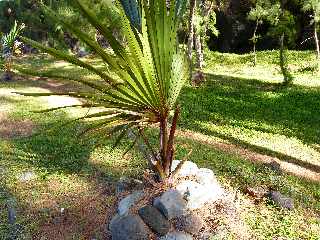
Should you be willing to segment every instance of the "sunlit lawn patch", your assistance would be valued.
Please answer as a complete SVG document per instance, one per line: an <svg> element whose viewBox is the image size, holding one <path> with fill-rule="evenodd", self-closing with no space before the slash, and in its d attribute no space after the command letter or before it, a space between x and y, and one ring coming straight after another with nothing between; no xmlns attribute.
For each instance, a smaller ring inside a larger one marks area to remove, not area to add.
<svg viewBox="0 0 320 240"><path fill-rule="evenodd" d="M318 239L320 230L319 214L320 204L320 184L285 172L277 172L262 163L247 160L245 156L229 150L235 145L240 146L253 154L262 154L266 157L274 157L284 162L288 161L318 174L320 154L319 146L320 92L315 74L307 70L297 72L299 86L295 85L289 88L280 88L275 83L281 80L275 66L276 53L258 53L258 60L262 63L255 69L248 62L250 55L245 56L210 53L207 62L207 82L198 88L185 87L181 97L182 111L177 148L177 159L181 159L192 149L191 159L201 166L212 168L220 180L230 191L238 192L238 206L247 222L254 231L258 239L271 239L275 237L291 239ZM40 79L22 79L15 82L0 84L1 121L31 121L33 130L36 134L28 137L14 136L0 140L0 222L7 222L7 217L5 203L12 198L17 202L17 222L24 226L23 234L27 237L37 237L44 236L49 239L82 238L86 239L107 237L104 233L106 220L113 214L115 200L113 182L123 175L127 175L139 177L146 164L139 153L135 151L123 156L129 142L125 142L113 151L111 139L100 142L93 138L78 138L77 133L86 125L85 121L62 126L60 124L87 113L85 109L64 110L43 114L36 114L31 111L68 103L74 99L59 98L55 99L22 97L10 93L14 91L42 92L77 87L73 85ZM297 209L291 212L280 210L265 200L257 204L241 191L246 186L267 186L294 198ZM33 56L22 60L21 65L42 69L46 65L46 71L57 71L62 74L73 74L87 78L86 72L42 56ZM307 66L307 61L314 55L308 53L300 53L294 63L296 68ZM0 225L0 239L6 238L11 231L8 224ZM27 171L34 173L34 179L25 182L18 179ZM225 149L209 142L229 144ZM148 132L152 137L159 134L153 129ZM93 58L88 58L100 66L100 61ZM90 79L95 80L95 76L89 75ZM187 130L189 134L183 134Z"/></svg>

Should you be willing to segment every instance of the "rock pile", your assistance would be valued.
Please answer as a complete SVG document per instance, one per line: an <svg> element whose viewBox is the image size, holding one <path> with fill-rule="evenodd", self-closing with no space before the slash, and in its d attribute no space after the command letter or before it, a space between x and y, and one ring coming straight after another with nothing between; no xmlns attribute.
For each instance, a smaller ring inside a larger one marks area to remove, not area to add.
<svg viewBox="0 0 320 240"><path fill-rule="evenodd" d="M154 199L150 199L149 204L142 207L135 212L131 210L136 207L140 201L146 197L143 191L136 191L127 196L119 202L117 215L112 219L109 225L113 240L142 240L146 239L173 240L192 240L194 236L198 234L203 226L203 220L200 216L196 216L192 211L204 208L206 204L215 202L223 197L224 193L223 189L216 179L213 172L209 169L201 168L199 169L196 164L186 161L177 175L178 180L175 186L167 190ZM175 169L180 161L173 161L173 169Z"/></svg>

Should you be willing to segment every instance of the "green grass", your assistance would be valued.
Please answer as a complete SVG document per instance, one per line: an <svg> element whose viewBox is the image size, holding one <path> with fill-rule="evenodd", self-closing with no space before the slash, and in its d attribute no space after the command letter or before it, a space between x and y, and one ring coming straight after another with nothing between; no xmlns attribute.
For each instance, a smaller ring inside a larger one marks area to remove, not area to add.
<svg viewBox="0 0 320 240"><path fill-rule="evenodd" d="M283 79L279 64L279 50L274 50L272 51L265 51L257 52L257 66L253 65L253 54L244 54L242 55L213 52L206 52L206 58L209 59L206 63L206 68L208 72L218 75L223 75L261 80L265 82L280 83ZM316 70L316 66L317 66L315 53L311 51L288 51L288 57L287 55L289 70L294 76L294 84L304 86L320 86L319 74Z"/></svg>
<svg viewBox="0 0 320 240"><path fill-rule="evenodd" d="M206 70L207 82L197 89L186 85L179 100L183 109L179 129L191 131L191 137L177 137L177 159L181 159L193 148L191 159L201 166L212 168L222 183L231 191L238 192L238 204L243 218L247 222L258 239L320 239L320 184L285 172L278 172L259 162L253 163L240 156L216 147L192 137L198 135L213 142L222 142L238 145L254 152L277 158L284 162L289 162L320 174L320 89L317 75L312 69L314 55L310 52L290 52L291 66L296 77L294 86L286 88L280 87L281 75L276 66L277 52L258 52L259 65L254 68L250 62L251 55L224 54L209 52ZM33 80L28 79L9 83L0 83L0 109L7 113L6 118L15 121L30 120L34 123L34 135L26 138L0 139L0 222L0 239L6 239L14 230L6 221L7 216L5 204L9 199L15 199L17 204L17 221L23 228L21 238L29 239L40 234L49 239L44 226L48 223L52 223L52 216L59 217L58 210L63 207L70 212L71 232L62 237L66 239L103 239L104 226L90 226L102 224L96 219L105 218L106 207L112 208L115 201L112 186L107 185L124 175L139 176L146 164L138 152L134 151L122 158L128 142L124 142L116 149L112 151L112 140L104 140L97 145L97 140L90 138L77 138L77 133L86 126L86 121L58 127L62 123L84 114L84 110L62 110L46 114L36 114L31 111L45 108L57 102L57 99L23 97L9 93L13 91L30 91L34 92L51 91L57 88L74 88L74 85L64 83L60 86L55 86L41 79ZM247 186L265 186L280 191L294 199L296 207L294 211L281 210L266 200L256 204L241 191ZM21 60L19 64L30 68L97 79L86 72L44 56L36 55ZM93 220L82 211L91 195L100 201L94 205ZM26 183L18 180L19 176L26 170L35 171L36 179ZM88 60L103 68L101 61L93 58ZM155 143L157 134L154 129L149 133ZM100 194L100 186L104 189Z"/></svg>

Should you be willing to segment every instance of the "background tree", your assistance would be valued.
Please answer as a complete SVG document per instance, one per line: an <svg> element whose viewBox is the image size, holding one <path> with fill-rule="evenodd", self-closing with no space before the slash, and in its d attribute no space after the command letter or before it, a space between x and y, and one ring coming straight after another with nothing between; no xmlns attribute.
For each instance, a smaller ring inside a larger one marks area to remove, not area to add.
<svg viewBox="0 0 320 240"><path fill-rule="evenodd" d="M273 26L269 32L269 36L278 37L279 39L279 62L280 68L284 78L284 84L286 85L291 84L294 78L290 72L288 65L287 52L287 48L295 45L296 35L297 34L295 17L287 10L285 8L287 0L280 0L280 4L279 2L274 9L275 13L274 16L278 15L276 18L270 19L270 22Z"/></svg>
<svg viewBox="0 0 320 240"><path fill-rule="evenodd" d="M261 1L257 1L255 7L251 9L248 15L248 19L252 21L255 21L255 26L254 31L252 36L249 40L253 43L254 65L257 65L256 45L260 37L257 33L259 25L260 25L264 22L262 21L267 18L269 13L268 8L268 7L272 7L271 6L270 2L268 5L266 1L260 0Z"/></svg>
<svg viewBox="0 0 320 240"><path fill-rule="evenodd" d="M189 30L188 34L189 34L187 47L188 53L188 58L190 66L190 79L192 76L192 72L193 66L192 68L193 63L192 56L194 44L194 25L196 10L196 0L190 0L190 4L189 9L190 13L189 16Z"/></svg>
<svg viewBox="0 0 320 240"><path fill-rule="evenodd" d="M313 25L314 31L314 39L316 48L317 60L317 66L318 72L320 69L320 49L319 45L318 32L317 34L320 18L320 1L318 0L304 0L303 2L302 0L303 7L303 11L307 12L310 11L313 13L310 15L311 19L310 24Z"/></svg>
<svg viewBox="0 0 320 240"><path fill-rule="evenodd" d="M24 28L25 25L23 24L18 25L18 24L16 21L9 33L6 34L2 34L2 35L0 43L0 49L2 53L1 56L3 59L3 63L4 73L3 80L8 81L12 79L12 59L14 54L16 53L20 46L20 44L21 43L17 42L17 39L21 33Z"/></svg>
<svg viewBox="0 0 320 240"><path fill-rule="evenodd" d="M280 12L280 8L279 4L273 3L272 1L266 0L258 0L255 4L255 6L251 8L250 12L248 14L248 19L252 21L255 21L255 25L252 37L249 39L253 44L254 61L254 65L258 64L257 63L256 49L256 45L261 36L257 34L258 29L260 25L266 22L270 23L275 26L279 23Z"/></svg>
<svg viewBox="0 0 320 240"><path fill-rule="evenodd" d="M218 31L215 26L216 22L216 16L214 10L215 10L216 2L213 0L210 1L206 0L191 0L190 5L189 26L188 33L189 35L187 48L188 50L188 56L190 63L190 70L191 68L190 76L192 76L193 62L193 50L195 46L195 53L196 51L195 65L198 71L196 78L201 78L199 79L193 79L193 81L203 80L202 68L203 69L205 63L204 58L204 51L207 47L206 41L208 40L207 36L207 32L209 31L216 36L218 35Z"/></svg>
<svg viewBox="0 0 320 240"><path fill-rule="evenodd" d="M106 135L117 135L116 144L129 132L133 132L142 137L147 145L152 157L149 161L151 167L159 176L161 180L165 180L172 175L171 166L175 151L174 144L174 138L180 111L180 107L176 103L180 91L188 75L188 65L186 61L184 52L180 49L177 40L177 31L180 19L183 12L185 1L173 1L169 3L165 0L150 1L144 0L140 1L122 0L117 12L121 18L119 29L127 41L125 45L114 36L112 31L100 21L95 13L88 8L83 0L75 0L76 4L83 17L98 31L103 35L114 52L107 51L99 45L94 35L82 30L54 11L44 6L45 11L50 18L56 21L94 51L104 62L109 70L99 69L94 66L79 59L75 56L39 43L23 36L23 41L57 58L86 69L101 78L101 81L93 81L52 74L38 73L19 68L20 71L29 74L73 81L78 82L93 89L89 92L45 93L36 94L28 93L22 95L33 96L68 95L84 99L89 101L81 107L99 107L100 112L85 116L80 119L94 119L85 132L99 131ZM150 144L143 129L151 124L159 124L159 144L156 151ZM169 125L171 112L173 112L171 127ZM111 11L110 7L105 10Z"/></svg>
<svg viewBox="0 0 320 240"><path fill-rule="evenodd" d="M213 0L210 1L206 0L202 0L197 3L196 13L195 17L194 26L195 30L194 33L194 37L196 52L196 67L201 71L205 63L204 58L204 51L207 47L206 41L208 40L207 36L207 32L210 31L213 35L218 36L218 31L215 26L216 22L216 15L214 11L216 8L216 2Z"/></svg>

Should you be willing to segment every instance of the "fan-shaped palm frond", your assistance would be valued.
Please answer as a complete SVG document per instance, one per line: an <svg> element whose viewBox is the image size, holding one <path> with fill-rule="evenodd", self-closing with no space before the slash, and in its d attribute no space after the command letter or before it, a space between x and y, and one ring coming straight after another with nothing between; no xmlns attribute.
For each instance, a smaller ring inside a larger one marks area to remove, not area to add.
<svg viewBox="0 0 320 240"><path fill-rule="evenodd" d="M179 109L176 104L177 98L188 75L186 60L184 54L179 48L177 41L177 31L180 15L184 5L182 0L143 0L139 1L133 0L122 0L117 3L119 15L121 19L119 27L126 40L124 45L113 36L112 32L101 23L92 11L80 0L75 0L76 5L81 13L88 21L95 28L102 34L109 43L112 49L112 53L101 47L93 37L69 23L47 7L43 6L46 13L89 47L101 58L108 67L108 71L101 70L84 61L66 53L40 44L28 38L22 37L23 41L57 58L86 69L100 77L101 81L95 82L64 77L64 80L76 81L89 87L94 91L87 93L64 93L67 95L82 98L93 104L106 109L95 115L87 117L96 119L89 130L95 130L111 132L120 132L120 138L124 136L126 131L133 128L137 128L139 133L143 136L143 127L151 123L160 123L160 137L159 154L153 152L152 166L163 179L169 176L174 152L173 141L179 113ZM171 110L175 111L171 128L169 130L168 121ZM24 93L24 95L33 96L54 95L54 93L44 94L36 94ZM24 69L18 69L22 72L39 75L41 73L33 73ZM45 77L63 78L52 74Z"/></svg>

